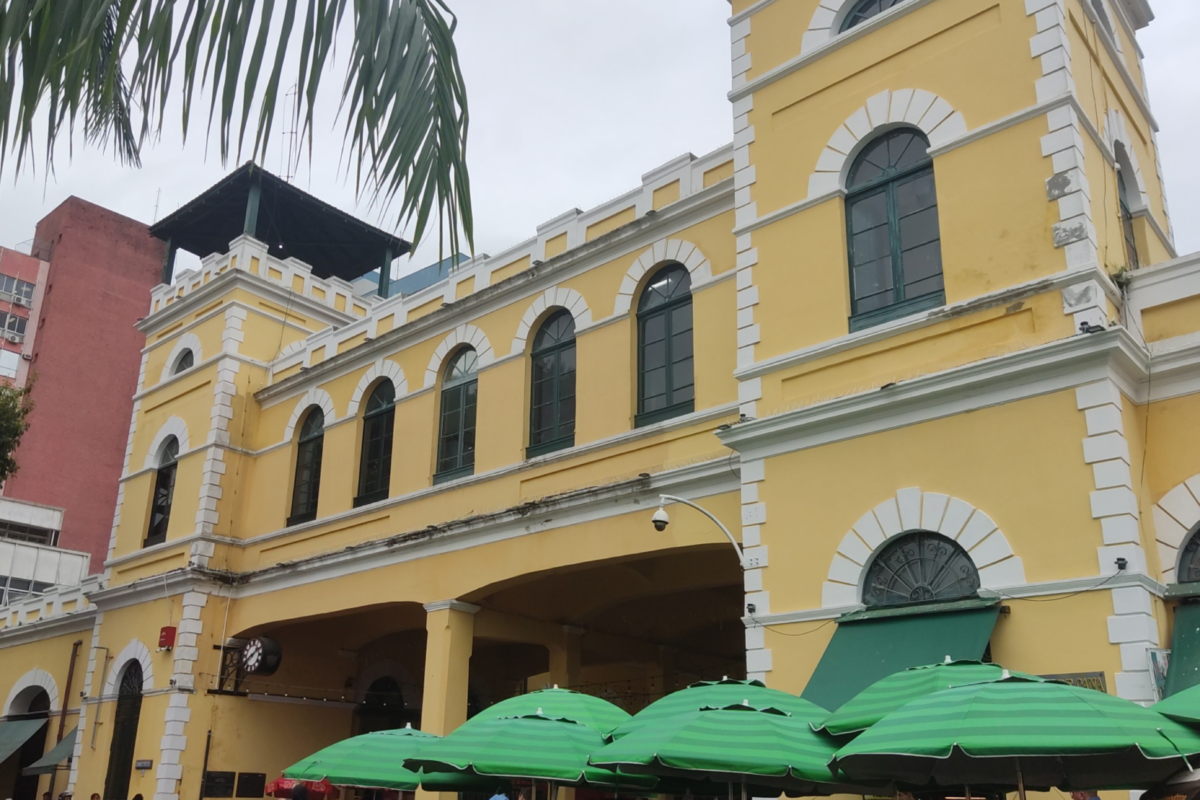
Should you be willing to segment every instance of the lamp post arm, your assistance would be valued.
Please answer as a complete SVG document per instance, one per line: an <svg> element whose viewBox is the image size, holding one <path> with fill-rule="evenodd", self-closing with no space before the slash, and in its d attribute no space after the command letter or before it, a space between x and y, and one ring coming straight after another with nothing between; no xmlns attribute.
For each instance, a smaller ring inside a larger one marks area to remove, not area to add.
<svg viewBox="0 0 1200 800"><path fill-rule="evenodd" d="M741 566L745 569L745 556L741 546L726 526L714 515L702 506L681 497L665 494L660 494L660 505L665 505L669 501L685 505L698 511L716 524L729 540L736 552Z"/></svg>

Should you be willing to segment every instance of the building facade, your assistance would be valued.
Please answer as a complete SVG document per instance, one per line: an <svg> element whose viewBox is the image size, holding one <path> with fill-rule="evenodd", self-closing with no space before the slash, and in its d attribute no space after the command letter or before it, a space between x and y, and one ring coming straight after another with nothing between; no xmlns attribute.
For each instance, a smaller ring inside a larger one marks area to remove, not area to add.
<svg viewBox="0 0 1200 800"><path fill-rule="evenodd" d="M411 723L444 734L478 708L517 692L555 683L604 696L632 710L694 679L749 675L832 708L884 671L949 658L990 658L1013 669L1068 678L1142 703L1191 682L1197 644L1180 623L1200 572L1200 257L1175 254L1136 33L1153 18L1143 0L735 0L731 6L733 145L702 157L684 156L645 174L639 187L588 212L571 209L507 252L466 261L433 285L401 297L366 296L247 235L155 291L138 329L146 337L104 575L81 589L10 606L0 618L2 725L44 712L57 723L31 756L63 742L57 784L113 800L241 795L315 749L355 733ZM738 551L702 512L668 499L666 528L651 523L664 493L700 506L732 531Z"/></svg>

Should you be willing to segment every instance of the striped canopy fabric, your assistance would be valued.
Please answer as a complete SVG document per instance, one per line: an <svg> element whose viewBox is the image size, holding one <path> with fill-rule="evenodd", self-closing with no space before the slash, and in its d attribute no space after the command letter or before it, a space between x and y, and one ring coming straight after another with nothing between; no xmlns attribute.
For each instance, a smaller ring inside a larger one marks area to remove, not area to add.
<svg viewBox="0 0 1200 800"><path fill-rule="evenodd" d="M1006 673L1002 667L977 661L952 661L947 657L946 663L915 667L895 673L872 684L827 717L818 728L835 735L858 733L872 726L886 715L916 698L956 686L1000 680ZM1010 673L1031 680L1040 680L1034 676Z"/></svg>
<svg viewBox="0 0 1200 800"><path fill-rule="evenodd" d="M774 708L759 709L744 704L682 712L642 727L594 753L591 764L659 775L707 779L729 783L748 781L761 785L771 785L806 794L833 793L834 776L828 765L836 750L836 744L831 738L813 730L809 719L793 716Z"/></svg>
<svg viewBox="0 0 1200 800"><path fill-rule="evenodd" d="M1200 726L1200 685L1178 692L1152 706L1154 710L1161 714L1179 722Z"/></svg>
<svg viewBox="0 0 1200 800"><path fill-rule="evenodd" d="M352 737L325 748L287 768L282 774L288 779L318 782L324 779L333 785L411 791L421 787L425 777L424 788L451 791L488 788L492 785L477 778L451 774L437 775L432 782L425 776L404 768L401 763L428 742L437 741L439 737L410 728L383 731Z"/></svg>
<svg viewBox="0 0 1200 800"><path fill-rule="evenodd" d="M1145 707L1104 693L1055 682L1009 677L997 681L948 689L915 699L888 715L837 752L833 764L855 780L895 780L910 786L975 786L1080 789L1146 788L1189 766L1188 757L1200 765L1200 734Z"/></svg>
<svg viewBox="0 0 1200 800"><path fill-rule="evenodd" d="M547 780L563 784L600 786L608 788L652 788L656 781L652 777L626 775L588 764L588 757L605 743L598 729L570 720L535 714L519 717L477 720L426 746L403 763L410 770L422 769L428 772L454 772L493 777Z"/></svg>
<svg viewBox="0 0 1200 800"><path fill-rule="evenodd" d="M465 723L465 727L487 720L534 715L571 720L598 731L604 734L631 718L628 712L601 698L555 687L550 689L536 691L510 698L483 710Z"/></svg>
<svg viewBox="0 0 1200 800"><path fill-rule="evenodd" d="M619 739L643 728L669 719L681 713L692 712L707 708L722 708L742 703L757 708L774 708L808 722L820 722L829 712L815 704L788 693L768 688L761 681L726 680L700 682L666 696L648 706L610 732L609 739Z"/></svg>

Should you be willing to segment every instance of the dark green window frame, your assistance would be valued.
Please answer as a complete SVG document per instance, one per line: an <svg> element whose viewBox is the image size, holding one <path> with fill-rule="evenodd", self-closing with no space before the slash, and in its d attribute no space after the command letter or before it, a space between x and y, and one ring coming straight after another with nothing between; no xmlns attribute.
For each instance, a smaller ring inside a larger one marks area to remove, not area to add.
<svg viewBox="0 0 1200 800"><path fill-rule="evenodd" d="M659 270L647 284L642 293L637 314L638 336L638 403L634 427L641 427L695 411L694 338L693 309L690 274L684 265L674 263Z"/></svg>
<svg viewBox="0 0 1200 800"><path fill-rule="evenodd" d="M574 446L576 413L576 343L574 318L567 310L559 310L546 319L534 338L531 356L530 439L525 456L530 458Z"/></svg>
<svg viewBox="0 0 1200 800"><path fill-rule="evenodd" d="M1118 169L1117 176L1119 208L1121 220L1122 234L1127 262L1127 267L1130 271L1139 269L1140 264L1138 254L1136 235L1133 224L1133 216L1129 201L1129 197L1126 179L1126 171L1132 174L1131 168ZM1122 154L1123 150L1122 146L1118 143L1118 155ZM1118 158L1119 165L1123 159Z"/></svg>
<svg viewBox="0 0 1200 800"><path fill-rule="evenodd" d="M851 9L844 18L838 32L845 32L905 1L903 0L859 0Z"/></svg>
<svg viewBox="0 0 1200 800"><path fill-rule="evenodd" d="M444 374L441 396L439 420L439 435L436 471L433 480L435 485L474 474L476 419L478 394L477 367L477 354L472 348L463 348L452 358Z"/></svg>
<svg viewBox="0 0 1200 800"><path fill-rule="evenodd" d="M1176 583L1181 584L1196 583L1200 582L1200 525L1197 525L1190 531L1181 548L1176 569ZM1165 569L1172 565L1162 565Z"/></svg>
<svg viewBox="0 0 1200 800"><path fill-rule="evenodd" d="M928 140L918 130L903 128L887 133L870 143L856 159L849 172L848 191L845 203L851 303L850 331L854 332L945 305L945 295L938 223L938 209L932 160L928 155ZM886 225L891 287L867 296L858 285L857 270L880 260L880 255L859 265L856 256L856 237L865 237ZM936 268L913 282L913 287L923 283L932 288L909 290L905 267L905 253L924 248L928 256L931 247L936 256ZM934 237L904 250L903 239L906 223L931 212L935 229ZM901 212L901 192L926 181L932 203L908 213ZM856 224L855 212L876 198L882 198L887 222L869 226L864 222ZM876 298L890 291L891 296L884 305L866 309L860 308L863 300ZM906 141L910 147L920 147L920 154L907 150L892 159L891 148ZM868 166L878 173L868 178L860 178L859 173ZM879 155L887 155L887 164L877 163Z"/></svg>
<svg viewBox="0 0 1200 800"><path fill-rule="evenodd" d="M317 514L323 453L324 425L324 412L319 408L313 407L305 415L298 442L291 511L287 521L288 526L296 525L314 520Z"/></svg>
<svg viewBox="0 0 1200 800"><path fill-rule="evenodd" d="M194 352L190 349L186 349L179 357L174 367L173 374L179 374L194 366Z"/></svg>
<svg viewBox="0 0 1200 800"><path fill-rule="evenodd" d="M165 542L170 518L177 472L177 462L179 450L179 443L176 437L170 436L162 447L155 481L155 485L148 531L143 546L148 547Z"/></svg>
<svg viewBox="0 0 1200 800"><path fill-rule="evenodd" d="M395 416L395 390L391 381L385 379L376 385L367 401L363 419L363 430L361 446L359 484L358 493L354 501L354 508L387 499L389 493Z"/></svg>

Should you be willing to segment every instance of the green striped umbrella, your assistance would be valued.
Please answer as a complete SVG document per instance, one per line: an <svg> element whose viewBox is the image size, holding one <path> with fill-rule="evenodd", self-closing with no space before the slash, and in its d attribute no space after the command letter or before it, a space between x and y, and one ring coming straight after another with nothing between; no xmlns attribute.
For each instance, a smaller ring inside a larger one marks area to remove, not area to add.
<svg viewBox="0 0 1200 800"><path fill-rule="evenodd" d="M421 748L416 755L405 760L404 766L410 770L421 769L427 772L454 772L493 777L546 780L563 784L634 788L651 788L656 780L647 776L620 775L613 771L588 764L588 756L603 746L604 740L599 730L571 720L534 714L518 717L477 720L461 727L452 733Z"/></svg>
<svg viewBox="0 0 1200 800"><path fill-rule="evenodd" d="M834 776L828 765L836 750L835 741L813 730L809 719L793 716L775 708L759 709L749 705L732 706L682 712L642 727L594 753L589 761L595 765L673 777L701 778L728 783L754 782L809 794L834 792Z"/></svg>
<svg viewBox="0 0 1200 800"><path fill-rule="evenodd" d="M953 688L917 698L887 716L838 751L833 764L855 780L895 780L911 785L1024 787L1049 788L1146 788L1189 766L1187 756L1200 755L1200 734L1147 708L1107 694L1061 683L1009 677L997 681Z"/></svg>
<svg viewBox="0 0 1200 800"><path fill-rule="evenodd" d="M977 661L952 661L947 657L946 663L916 667L895 673L872 684L824 719L818 729L837 735L858 733L872 726L886 715L914 699L955 686L999 680L1005 673L1002 667ZM1011 673L1032 680L1039 680L1035 676Z"/></svg>
<svg viewBox="0 0 1200 800"><path fill-rule="evenodd" d="M724 680L700 682L666 696L648 706L610 732L609 738L616 740L650 725L669 719L678 714L708 708L722 708L733 705L746 704L758 708L775 708L807 722L818 722L829 713L817 705L792 694L768 688L761 681Z"/></svg>
<svg viewBox="0 0 1200 800"><path fill-rule="evenodd" d="M589 695L555 687L551 689L534 691L502 701L481 711L465 723L464 727L473 725L480 721L522 716L537 715L570 720L604 733L620 725L631 717L628 712L605 700Z"/></svg>
<svg viewBox="0 0 1200 800"><path fill-rule="evenodd" d="M1200 725L1200 685L1179 692L1155 704L1151 707L1159 713L1179 722L1195 725Z"/></svg>
<svg viewBox="0 0 1200 800"><path fill-rule="evenodd" d="M325 779L333 785L414 791L424 783L427 789L453 791L491 788L495 784L475 777L450 774L429 776L403 768L402 761L427 744L440 738L411 728L376 732L349 738L325 748L287 768L283 773L285 778L317 782Z"/></svg>

